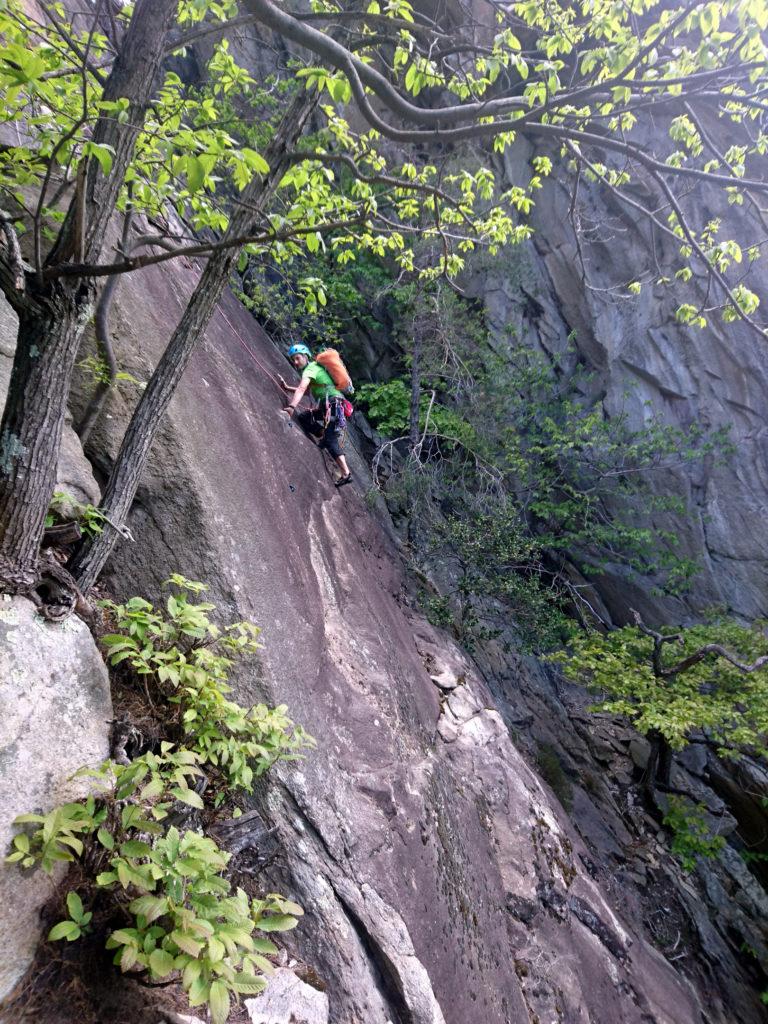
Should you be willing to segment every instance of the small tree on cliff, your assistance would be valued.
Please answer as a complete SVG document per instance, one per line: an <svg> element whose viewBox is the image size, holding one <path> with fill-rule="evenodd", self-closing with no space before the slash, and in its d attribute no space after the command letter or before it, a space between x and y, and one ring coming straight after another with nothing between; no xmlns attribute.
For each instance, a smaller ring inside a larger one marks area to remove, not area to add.
<svg viewBox="0 0 768 1024"><path fill-rule="evenodd" d="M38 580L37 551L51 494L71 371L101 280L186 254L207 258L202 276L132 419L102 505L113 524L125 520L161 417L243 246L261 257L284 261L328 243L342 263L363 250L389 255L405 273L415 272L411 239L425 236L438 241L436 261L418 272L426 278L459 273L467 251L528 239L527 216L559 153L573 192L574 227L583 180L607 190L631 216L644 218L649 244L687 294L678 311L680 321L702 326L713 313L764 330L755 317L759 301L740 271L761 253L759 241L720 237L720 223L693 194L707 184L714 202L746 203L761 216L768 185L759 167L768 145L764 130L768 12L762 0L695 0L665 9L648 0L622 5L600 0L572 4L522 0L503 7L491 2L426 14L406 0L371 0L361 6L317 0L309 12L293 13L269 0L138 0L133 8L96 0L89 15L67 20L63 6L41 1L39 22L23 12L18 0L0 4L0 80L5 92L5 147L0 155L1 215L0 286L19 315L19 336L0 438L0 582L7 590L30 590ZM228 101L253 85L228 54L225 37L236 27L294 52L292 75L303 87L263 136L262 152L227 131ZM159 215L171 200L192 229L212 227L217 239L203 241L169 229L140 243L159 242L164 251L137 252L138 243L105 258L109 222L118 208ZM522 140L533 149L519 181L499 194L494 173L459 145L490 143L500 153ZM207 67L208 88L191 91L169 67L169 56L202 39L219 39ZM72 565L84 590L94 582L115 539L109 528ZM226 204L216 200L216 182L226 174L237 189ZM31 241L23 257L18 233Z"/></svg>
<svg viewBox="0 0 768 1024"><path fill-rule="evenodd" d="M768 757L768 658L764 623L748 629L732 623L659 631L648 628L635 611L635 624L603 635L595 632L573 636L570 655L556 655L566 675L600 694L599 710L626 716L635 728L651 740L651 753L645 776L645 788L650 793L657 784L669 788L673 752L686 746L694 732L702 732L720 756L735 758L746 752Z"/></svg>

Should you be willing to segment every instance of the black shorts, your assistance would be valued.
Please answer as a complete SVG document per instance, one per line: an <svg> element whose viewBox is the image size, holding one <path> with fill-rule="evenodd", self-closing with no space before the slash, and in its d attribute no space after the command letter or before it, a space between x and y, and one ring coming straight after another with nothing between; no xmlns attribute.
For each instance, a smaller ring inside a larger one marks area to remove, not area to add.
<svg viewBox="0 0 768 1024"><path fill-rule="evenodd" d="M319 441L318 447L325 449L335 458L342 457L346 434L346 421L343 415L337 416L336 402L331 402L329 410L324 402L315 409L301 412L295 417L304 432ZM328 420L326 425L326 416Z"/></svg>

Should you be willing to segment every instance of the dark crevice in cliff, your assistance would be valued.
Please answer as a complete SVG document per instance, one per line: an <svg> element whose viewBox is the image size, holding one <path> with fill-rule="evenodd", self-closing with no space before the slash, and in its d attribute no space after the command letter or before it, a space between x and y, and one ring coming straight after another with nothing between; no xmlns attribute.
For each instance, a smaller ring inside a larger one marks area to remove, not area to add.
<svg viewBox="0 0 768 1024"><path fill-rule="evenodd" d="M349 866L340 864L322 833L313 823L306 810L299 802L295 794L283 785L281 791L291 811L300 821L304 840L311 840L321 861L332 868L325 877L333 892L339 907L357 938L365 955L373 981L383 1001L388 1006L388 1016L393 1024L419 1024L404 993L398 970L376 937L341 891L341 887L333 875L340 870L355 888L359 888L359 881L349 875Z"/></svg>
<svg viewBox="0 0 768 1024"><path fill-rule="evenodd" d="M616 959L623 961L626 957L627 951L625 945L612 928L607 925L587 902L576 896L570 896L567 902L568 907L576 918L601 942Z"/></svg>
<svg viewBox="0 0 768 1024"><path fill-rule="evenodd" d="M388 956L351 906L338 891L334 888L337 899L367 956L377 982L377 987L388 1005L392 1024L418 1024L402 991L398 973Z"/></svg>

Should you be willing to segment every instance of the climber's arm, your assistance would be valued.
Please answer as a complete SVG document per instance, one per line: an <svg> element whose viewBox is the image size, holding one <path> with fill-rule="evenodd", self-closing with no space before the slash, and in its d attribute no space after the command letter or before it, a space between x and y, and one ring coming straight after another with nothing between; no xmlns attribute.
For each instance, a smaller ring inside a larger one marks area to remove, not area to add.
<svg viewBox="0 0 768 1024"><path fill-rule="evenodd" d="M302 378L300 384L293 391L293 397L285 408L284 410L290 417L301 401L310 383L310 378Z"/></svg>

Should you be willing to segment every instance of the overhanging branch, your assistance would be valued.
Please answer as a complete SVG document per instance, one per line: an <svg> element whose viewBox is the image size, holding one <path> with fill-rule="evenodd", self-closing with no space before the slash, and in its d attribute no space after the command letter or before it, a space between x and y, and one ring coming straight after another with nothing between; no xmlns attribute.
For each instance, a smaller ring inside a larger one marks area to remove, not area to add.
<svg viewBox="0 0 768 1024"><path fill-rule="evenodd" d="M365 223L368 218L367 213L356 217L309 226L298 226L287 230L239 236L212 243L203 243L171 250L160 254L133 256L121 262L97 265L73 263L64 263L44 270L44 279L51 280L62 277L99 277L123 274L181 257L209 256L214 254L250 244L265 244L288 241L293 238L315 233L326 234Z"/></svg>

